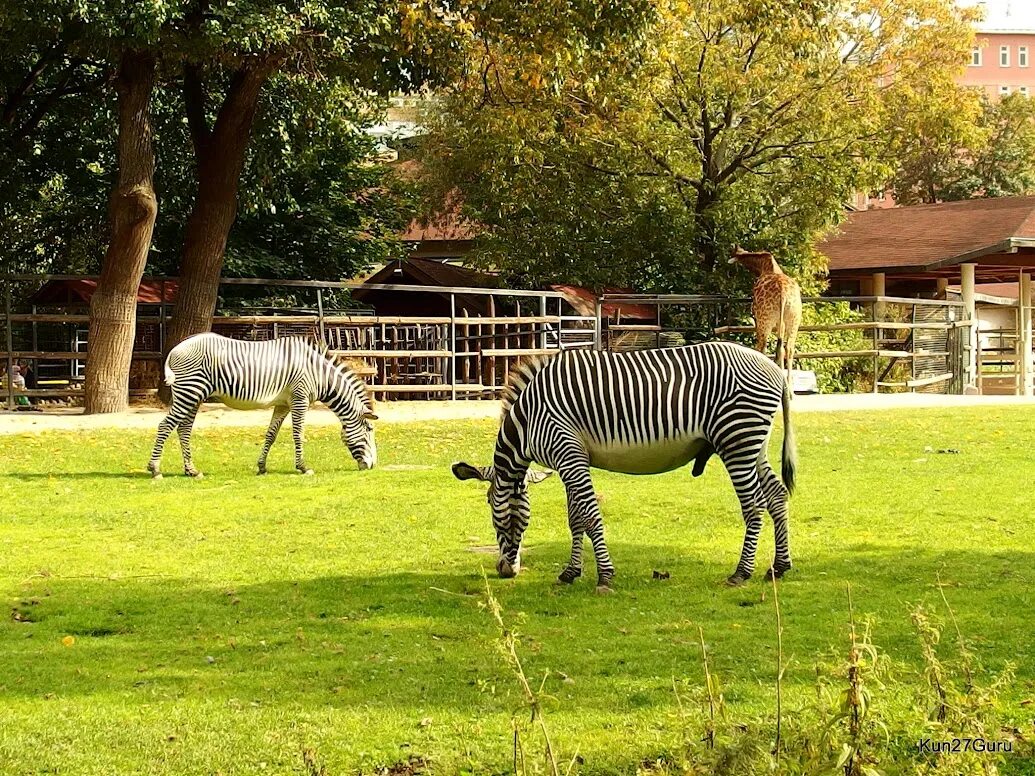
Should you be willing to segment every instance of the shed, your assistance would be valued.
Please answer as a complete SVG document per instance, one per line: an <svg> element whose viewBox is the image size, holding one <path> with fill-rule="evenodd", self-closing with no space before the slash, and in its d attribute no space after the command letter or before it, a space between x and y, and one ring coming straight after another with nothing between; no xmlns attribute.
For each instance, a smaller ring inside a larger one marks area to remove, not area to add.
<svg viewBox="0 0 1035 776"><path fill-rule="evenodd" d="M450 292L433 290L462 287L471 288L498 288L500 283L496 276L469 268L423 258L411 258L391 262L380 270L364 280L364 285L416 285L429 287L428 293L370 288L357 288L352 291L353 298L373 307L377 314L383 316L450 316ZM457 293L455 297L456 315L487 316L494 314L492 296Z"/></svg>
<svg viewBox="0 0 1035 776"><path fill-rule="evenodd" d="M1035 196L970 200L856 212L850 214L841 226L816 247L829 259L830 292L835 295L924 297L946 299L951 283L959 286L972 347L967 350L966 383L976 389L981 385L985 369L979 353L983 330L978 305L994 303L989 299L980 300L977 289L980 285L1017 283L1016 324L1005 335L1016 364L1010 377L1015 392L1032 396L1035 367L1032 351L1031 272L1035 270Z"/></svg>

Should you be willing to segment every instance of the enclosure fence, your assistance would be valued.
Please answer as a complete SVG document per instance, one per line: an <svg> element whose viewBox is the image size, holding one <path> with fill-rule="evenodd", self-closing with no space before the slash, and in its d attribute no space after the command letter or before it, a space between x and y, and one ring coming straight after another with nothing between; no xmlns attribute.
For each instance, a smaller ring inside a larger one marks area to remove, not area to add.
<svg viewBox="0 0 1035 776"><path fill-rule="evenodd" d="M522 358L553 353L566 348L599 346L598 318L574 314L562 293L550 291L254 279L223 279L221 286L257 286L315 293L315 309L273 314L216 315L211 330L236 339L259 341L298 335L324 344L366 380L378 398L385 399L404 394L411 398L489 399L500 395L511 367ZM4 365L3 396L9 409L20 399L66 399L82 396L88 341L89 314L83 312L41 312L38 305L25 312L15 311L12 288L35 289L48 280L83 280L80 276L51 275L41 276L4 276L4 349L0 361ZM131 397L156 395L171 309L163 286L175 279L147 278L161 289L161 302L138 311L130 384ZM360 311L326 311L324 302L329 292L359 290L437 295L448 301L448 316L378 316ZM458 303L458 298L492 297L499 315L471 316ZM30 363L36 376L36 387L16 390L8 377L18 363Z"/></svg>
<svg viewBox="0 0 1035 776"><path fill-rule="evenodd" d="M749 299L704 295L605 294L597 301L595 315L577 315L561 293L550 291L254 279L224 279L222 287L264 287L315 296L313 308L258 314L216 315L212 331L251 342L297 335L321 342L365 379L379 399L406 398L478 399L499 397L509 372L520 359L577 347L619 351L678 345L720 338L753 344ZM978 346L961 302L881 296L815 297L804 300L816 313L801 326L794 366L809 369L828 361L851 362L856 374L865 374L864 390L958 393L981 377L967 372L971 354ZM27 400L72 398L82 396L89 316L86 312L16 310L12 289L33 290L46 280L83 279L77 276L20 276L4 276L4 338L2 395L8 407ZM174 279L149 279L162 287L159 303L139 306L130 385L132 397L156 394L171 309L163 286ZM326 310L329 294L357 289L437 296L448 302L448 315L380 316L359 310ZM602 308L611 303L642 306L655 311L654 321L605 318ZM31 365L37 385L21 390L8 377L18 363ZM491 315L470 315L458 300L492 297ZM823 315L823 310L840 304L841 316Z"/></svg>

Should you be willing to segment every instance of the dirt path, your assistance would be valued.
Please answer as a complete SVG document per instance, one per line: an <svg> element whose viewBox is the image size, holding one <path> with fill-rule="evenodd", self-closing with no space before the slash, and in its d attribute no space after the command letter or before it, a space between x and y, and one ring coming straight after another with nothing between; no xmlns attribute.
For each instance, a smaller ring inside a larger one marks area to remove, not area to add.
<svg viewBox="0 0 1035 776"><path fill-rule="evenodd" d="M950 396L919 394L850 394L844 395L796 396L794 411L799 412L822 412L855 410L878 411L900 408L934 408L1015 405L1035 407L1035 399L1009 396ZM84 416L80 409L33 412L0 412L0 435L66 430L114 428L155 430L165 411L153 408L138 408L121 414ZM400 401L378 403L379 422L396 423L442 420L497 419L500 405L495 401ZM246 411L231 410L219 405L204 405L195 425L202 428L211 426L264 427L269 423L270 410ZM307 417L307 423L317 425L332 425L337 421L331 412L322 407L311 410Z"/></svg>

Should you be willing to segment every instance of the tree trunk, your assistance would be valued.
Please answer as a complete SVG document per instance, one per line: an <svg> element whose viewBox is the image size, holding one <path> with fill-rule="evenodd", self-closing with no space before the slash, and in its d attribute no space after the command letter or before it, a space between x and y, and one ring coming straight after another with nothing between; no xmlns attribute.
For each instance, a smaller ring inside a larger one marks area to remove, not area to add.
<svg viewBox="0 0 1035 776"><path fill-rule="evenodd" d="M209 330L215 308L228 234L236 218L238 189L260 93L271 70L270 62L245 65L235 73L212 130L204 126L203 88L196 70L188 70L185 76L185 94L196 154L198 191L194 207L187 223L178 294L166 342L166 351L190 336Z"/></svg>
<svg viewBox="0 0 1035 776"><path fill-rule="evenodd" d="M149 53L127 51L122 57L116 82L119 116L118 153L119 177L110 199L111 239L105 255L97 288L91 300L84 403L86 414L118 412L127 409L129 377L135 333L138 289L145 268L157 213L157 201L153 187L154 159L149 109L155 78L156 61Z"/></svg>

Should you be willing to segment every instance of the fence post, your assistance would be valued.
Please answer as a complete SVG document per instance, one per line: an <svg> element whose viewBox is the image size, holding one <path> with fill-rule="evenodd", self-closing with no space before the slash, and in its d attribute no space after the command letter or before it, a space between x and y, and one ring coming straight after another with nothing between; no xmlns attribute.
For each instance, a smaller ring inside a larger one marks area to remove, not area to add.
<svg viewBox="0 0 1035 776"><path fill-rule="evenodd" d="M547 325L545 320L539 324L540 328L539 347L545 350L548 345ZM540 317L545 319L547 315L547 303L545 294L540 297Z"/></svg>
<svg viewBox="0 0 1035 776"><path fill-rule="evenodd" d="M11 314L12 316L12 295L11 288L12 282L9 278L5 280L5 307L6 329L7 371L6 377L7 399L7 404L8 410L15 410L14 395L13 372L14 363L13 350L13 336Z"/></svg>
<svg viewBox="0 0 1035 776"><path fill-rule="evenodd" d="M879 353L880 331L878 325L878 303L874 301L871 308L871 318L874 322L872 341L874 353L873 360L873 393L879 393L878 381L879 377Z"/></svg>
<svg viewBox="0 0 1035 776"><path fill-rule="evenodd" d="M322 299L322 289L317 288L318 321L318 326L321 344L327 344L325 333L324 311Z"/></svg>
<svg viewBox="0 0 1035 776"><path fill-rule="evenodd" d="M602 301L598 295L595 302L594 338L594 349L598 351L602 350Z"/></svg>
<svg viewBox="0 0 1035 776"><path fill-rule="evenodd" d="M451 400L455 401L457 393L456 388L456 322L455 293L450 293L450 362L451 366L450 371L450 390Z"/></svg>
<svg viewBox="0 0 1035 776"><path fill-rule="evenodd" d="M977 354L979 335L975 297L975 265L971 263L960 264L961 274L961 292L964 308L964 317L968 324L968 340L965 346L967 360L964 373L965 377L964 393L972 392L976 389L978 373L981 367Z"/></svg>
<svg viewBox="0 0 1035 776"><path fill-rule="evenodd" d="M1031 290L1032 276L1022 271L1020 275L1019 298L1019 317L1020 335L1019 340L1020 354L1020 371L1021 383L1019 393L1024 396L1033 396L1033 356Z"/></svg>

